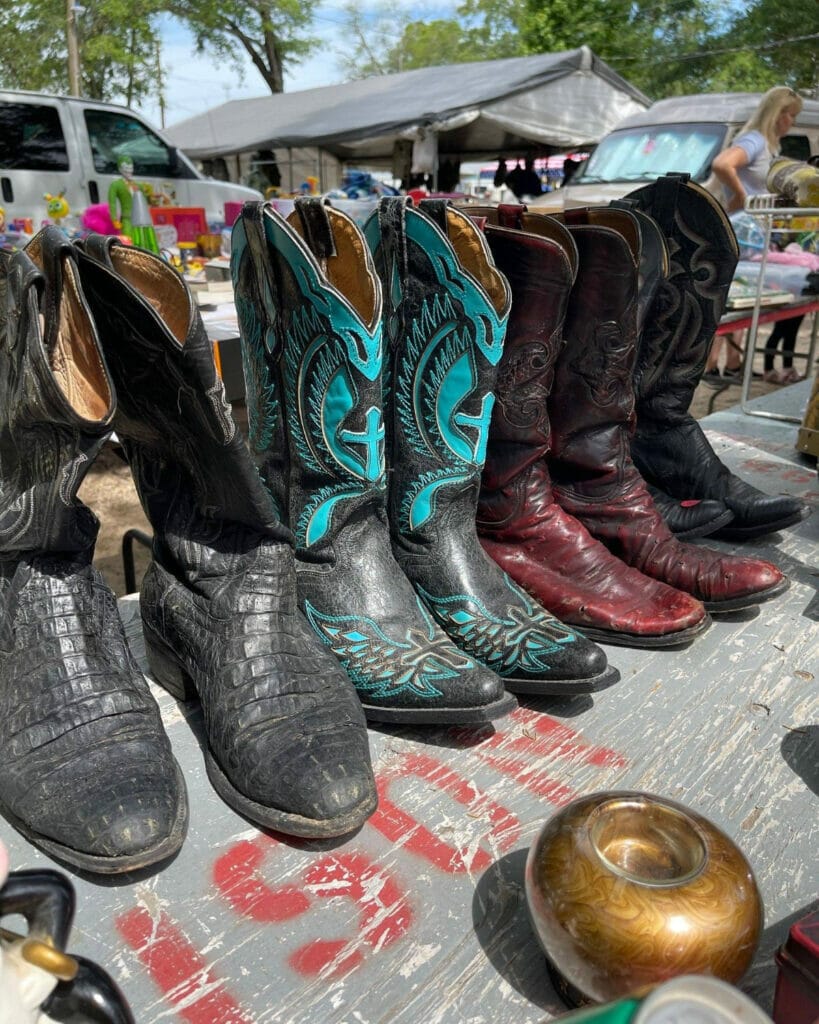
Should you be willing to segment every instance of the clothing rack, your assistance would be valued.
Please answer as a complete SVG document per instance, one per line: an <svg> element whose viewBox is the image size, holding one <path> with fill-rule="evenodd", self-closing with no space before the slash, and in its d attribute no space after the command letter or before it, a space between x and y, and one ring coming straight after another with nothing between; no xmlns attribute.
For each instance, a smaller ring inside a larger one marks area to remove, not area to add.
<svg viewBox="0 0 819 1024"><path fill-rule="evenodd" d="M756 293L746 345L741 388L740 406L743 414L795 423L801 423L800 418L749 407L754 357L757 352L757 338L760 321L761 300L774 219L789 219L793 217L819 217L819 207L784 207L774 205L779 197L773 194L765 193L747 197L745 204L745 211L759 220L764 237L764 243L756 286ZM819 324L819 317L814 310L807 361L807 378L815 374L815 359L817 344L817 328ZM795 228L777 228L778 231L797 233ZM794 358L804 358L798 354Z"/></svg>

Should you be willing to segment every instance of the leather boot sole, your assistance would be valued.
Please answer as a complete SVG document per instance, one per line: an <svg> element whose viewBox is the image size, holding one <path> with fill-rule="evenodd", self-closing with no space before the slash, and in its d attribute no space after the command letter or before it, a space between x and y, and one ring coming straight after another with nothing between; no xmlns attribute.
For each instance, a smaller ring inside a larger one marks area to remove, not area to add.
<svg viewBox="0 0 819 1024"><path fill-rule="evenodd" d="M752 593L742 597L731 598L723 601L712 601L704 600L703 603L707 611L717 614L724 612L730 612L747 609L777 596L789 588L790 580L786 576L774 585L764 590Z"/></svg>
<svg viewBox="0 0 819 1024"><path fill-rule="evenodd" d="M539 680L504 678L504 685L510 692L530 695L555 696L570 696L601 691L617 683L621 677L619 670L609 665L604 671L594 676L584 678L570 679ZM590 631L584 627L582 632L586 636L590 636Z"/></svg>
<svg viewBox="0 0 819 1024"><path fill-rule="evenodd" d="M507 694L493 703L478 707L466 708L459 707L451 708L391 708L368 704L362 701L362 706L367 722L384 723L434 725L462 725L482 724L507 715L517 707L517 702L511 694Z"/></svg>
<svg viewBox="0 0 819 1024"><path fill-rule="evenodd" d="M791 527L806 519L812 512L807 506L797 512L772 522L748 527L726 526L713 535L717 539L744 541L757 538Z"/></svg>
<svg viewBox="0 0 819 1024"><path fill-rule="evenodd" d="M137 871L166 860L178 852L183 843L188 827L188 803L186 798L180 802L179 812L169 835L154 847L129 856L111 857L85 853L60 843L39 833L1 804L0 812L14 828L33 844L60 861L82 870L97 874L111 875ZM177 765L175 769L180 793L186 792L182 774Z"/></svg>
<svg viewBox="0 0 819 1024"><path fill-rule="evenodd" d="M645 649L660 649L686 646L709 627L712 621L707 614L701 621L690 627L673 633L652 635L640 634L632 634L591 627L584 625L580 627L585 636L602 643Z"/></svg>
<svg viewBox="0 0 819 1024"><path fill-rule="evenodd" d="M377 804L377 794L373 793L371 800L352 811L332 818L315 819L259 803L248 797L235 787L221 768L211 749L208 745L204 751L206 770L213 787L226 804L255 824L291 835L307 838L331 838L347 835L361 826L373 812ZM161 637L143 623L143 632L151 678L179 701L191 702L199 698L194 681L169 650Z"/></svg>

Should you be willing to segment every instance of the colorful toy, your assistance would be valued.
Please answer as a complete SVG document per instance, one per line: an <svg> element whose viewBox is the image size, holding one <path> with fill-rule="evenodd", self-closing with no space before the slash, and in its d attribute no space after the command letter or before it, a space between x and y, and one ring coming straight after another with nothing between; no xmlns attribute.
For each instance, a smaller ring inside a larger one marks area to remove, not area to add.
<svg viewBox="0 0 819 1024"><path fill-rule="evenodd" d="M62 227L62 221L69 215L70 211L69 205L64 196L64 189L55 196L45 192L44 196L47 206L46 205L47 214L53 224L59 227Z"/></svg>
<svg viewBox="0 0 819 1024"><path fill-rule="evenodd" d="M146 197L142 187L133 180L133 163L129 157L121 157L117 164L121 177L112 182L108 194L108 202L110 217L116 231L129 238L137 245L155 253L159 252Z"/></svg>
<svg viewBox="0 0 819 1024"><path fill-rule="evenodd" d="M108 205L101 203L89 205L80 217L81 225L85 230L96 233L107 235L116 234L117 230L111 218Z"/></svg>

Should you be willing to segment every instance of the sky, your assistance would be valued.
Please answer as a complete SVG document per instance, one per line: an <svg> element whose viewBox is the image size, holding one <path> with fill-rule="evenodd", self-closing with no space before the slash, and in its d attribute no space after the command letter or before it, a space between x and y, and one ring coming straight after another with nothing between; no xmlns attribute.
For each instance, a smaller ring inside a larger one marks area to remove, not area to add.
<svg viewBox="0 0 819 1024"><path fill-rule="evenodd" d="M268 95L267 86L248 58L242 53L243 81L233 64L215 64L209 56L196 54L192 35L181 23L164 15L160 22L162 65L165 82L165 125L170 126L233 99ZM312 34L322 40L315 56L308 58L285 74L285 91L292 91L336 84L345 80L338 59L344 45L343 26L345 19L342 0L315 6ZM433 0L399 0L399 6L410 10L420 18L451 16L456 1L445 6ZM157 127L161 127L161 116L158 99L153 98L138 105L140 112ZM361 0L360 7L375 6L378 0Z"/></svg>

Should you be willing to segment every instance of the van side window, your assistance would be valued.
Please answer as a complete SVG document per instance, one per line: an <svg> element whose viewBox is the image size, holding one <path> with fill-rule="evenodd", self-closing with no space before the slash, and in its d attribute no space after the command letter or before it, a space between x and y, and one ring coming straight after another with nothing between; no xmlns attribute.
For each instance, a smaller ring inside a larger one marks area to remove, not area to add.
<svg viewBox="0 0 819 1024"><path fill-rule="evenodd" d="M123 112L87 108L83 111L91 146L95 171L100 174L118 175L118 159L128 156L133 164L135 177L144 176L171 178L192 178L196 175L184 162L178 159L175 151L140 121Z"/></svg>
<svg viewBox="0 0 819 1024"><path fill-rule="evenodd" d="M781 154L786 157L796 160L806 162L811 155L810 143L808 137L803 135L795 135L789 134L781 138L780 143Z"/></svg>
<svg viewBox="0 0 819 1024"><path fill-rule="evenodd" d="M69 161L58 110L51 106L0 102L0 170L65 171L69 170Z"/></svg>

